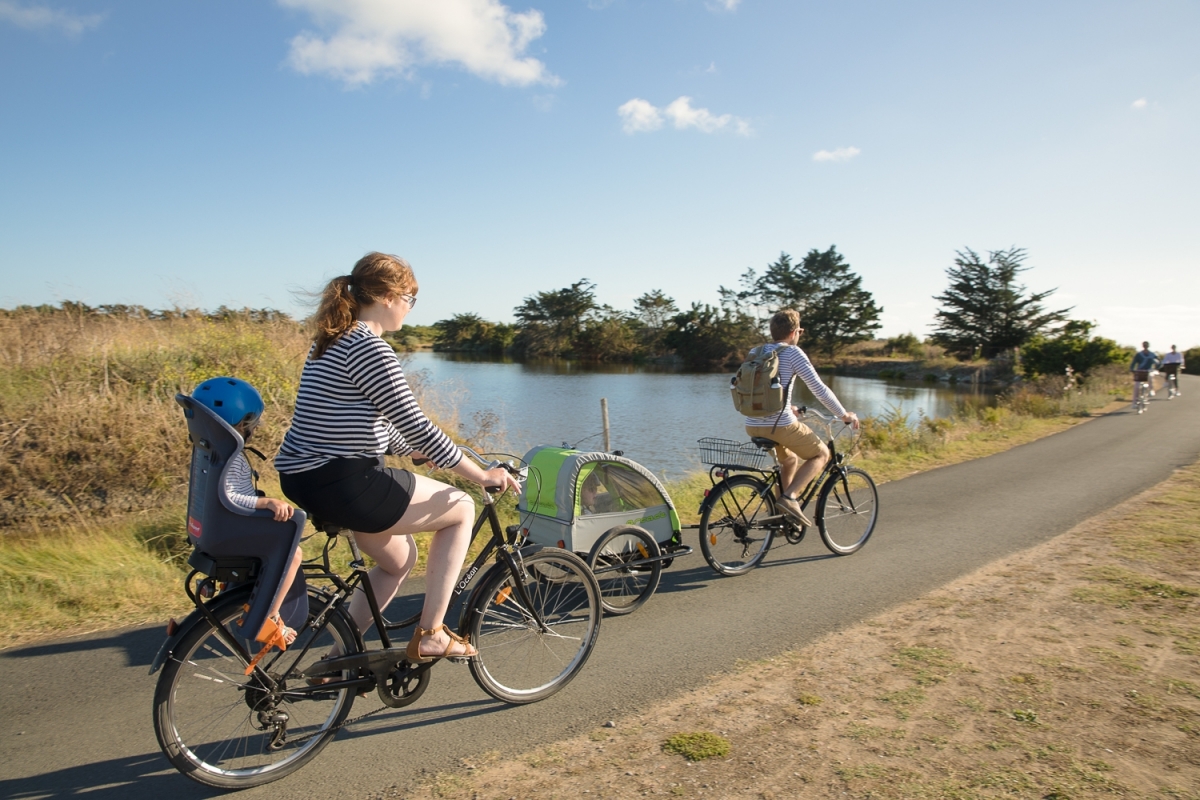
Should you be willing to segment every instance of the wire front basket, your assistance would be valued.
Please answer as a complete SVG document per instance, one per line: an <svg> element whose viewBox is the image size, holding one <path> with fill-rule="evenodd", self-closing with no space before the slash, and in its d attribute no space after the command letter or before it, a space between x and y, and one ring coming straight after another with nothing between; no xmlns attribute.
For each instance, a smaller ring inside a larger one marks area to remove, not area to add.
<svg viewBox="0 0 1200 800"><path fill-rule="evenodd" d="M713 437L706 437L698 440L701 462L713 466L732 469L761 470L766 469L770 461L769 451L760 449L750 441L744 443Z"/></svg>

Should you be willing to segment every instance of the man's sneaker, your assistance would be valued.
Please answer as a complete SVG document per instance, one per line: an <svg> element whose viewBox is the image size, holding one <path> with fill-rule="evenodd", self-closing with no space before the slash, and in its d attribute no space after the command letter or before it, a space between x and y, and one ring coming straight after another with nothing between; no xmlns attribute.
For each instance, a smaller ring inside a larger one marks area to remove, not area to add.
<svg viewBox="0 0 1200 800"><path fill-rule="evenodd" d="M804 513L797 500L786 496L781 496L775 501L778 508L807 527L812 527L813 523Z"/></svg>

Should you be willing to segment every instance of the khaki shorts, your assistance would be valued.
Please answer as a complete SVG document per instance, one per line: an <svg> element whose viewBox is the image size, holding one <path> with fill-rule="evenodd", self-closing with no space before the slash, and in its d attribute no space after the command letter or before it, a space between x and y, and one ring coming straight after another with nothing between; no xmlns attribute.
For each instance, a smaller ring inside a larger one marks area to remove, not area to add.
<svg viewBox="0 0 1200 800"><path fill-rule="evenodd" d="M822 441L808 426L798 421L787 425L780 425L772 430L772 426L747 426L746 431L750 436L768 438L777 443L776 458L782 463L787 463L797 457L806 461L821 456Z"/></svg>

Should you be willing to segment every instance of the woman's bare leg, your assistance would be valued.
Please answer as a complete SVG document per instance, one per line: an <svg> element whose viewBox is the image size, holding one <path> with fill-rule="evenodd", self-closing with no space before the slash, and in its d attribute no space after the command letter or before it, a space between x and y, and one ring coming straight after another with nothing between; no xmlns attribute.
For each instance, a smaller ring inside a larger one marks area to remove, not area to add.
<svg viewBox="0 0 1200 800"><path fill-rule="evenodd" d="M474 513L473 500L468 494L454 487L420 475L414 475L414 492L408 508L400 521L387 531L369 535L373 539L387 536L411 538L411 534L422 531L434 531L427 560L426 581L426 595L419 626L427 630L439 628L438 632L421 640L420 655L439 655L447 651L451 641L448 635L440 629L469 546ZM399 580L384 602L382 591L375 591L382 608L390 601L399 585ZM457 645L449 650L452 654L463 649ZM359 536L360 548L365 537Z"/></svg>

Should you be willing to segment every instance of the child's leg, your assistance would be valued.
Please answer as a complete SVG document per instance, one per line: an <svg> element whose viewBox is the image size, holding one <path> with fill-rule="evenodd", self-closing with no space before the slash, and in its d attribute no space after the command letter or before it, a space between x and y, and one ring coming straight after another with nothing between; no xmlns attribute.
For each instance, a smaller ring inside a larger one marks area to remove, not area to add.
<svg viewBox="0 0 1200 800"><path fill-rule="evenodd" d="M293 552L289 565L281 581L281 586L290 587L300 569L302 561L302 556L299 546ZM282 604L286 594L286 590L278 594L268 613L268 617L276 617L279 613ZM295 640L298 632L288 627L284 627L284 639L290 646Z"/></svg>

